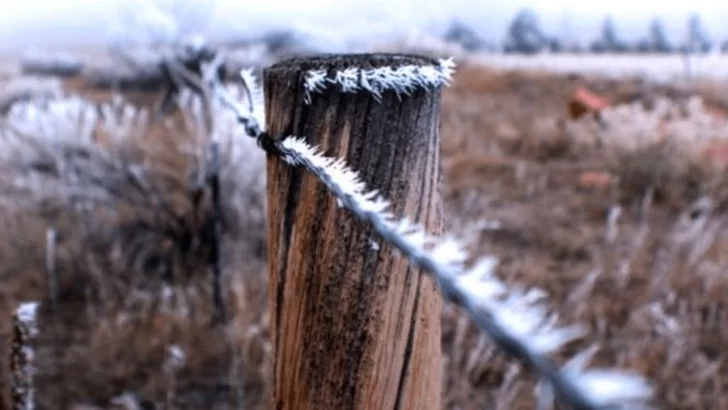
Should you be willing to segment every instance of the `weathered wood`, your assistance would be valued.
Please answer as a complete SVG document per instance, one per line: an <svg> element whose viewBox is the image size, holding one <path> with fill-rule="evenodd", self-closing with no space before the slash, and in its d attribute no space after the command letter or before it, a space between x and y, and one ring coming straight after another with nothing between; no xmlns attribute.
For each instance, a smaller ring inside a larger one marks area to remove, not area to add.
<svg viewBox="0 0 728 410"><path fill-rule="evenodd" d="M370 227L336 204L336 200L315 177L272 156L267 163L271 332L275 352L273 397L276 410L406 409L421 410L441 409L441 299L434 281L377 238ZM395 215L404 215L424 225L430 233L440 233L442 221L440 190L441 180L439 125L440 92L418 88L408 96L386 91L376 100L370 92L345 93L332 84L312 98L311 104L305 104L303 83L306 72L312 69L339 70L351 67L371 68L437 64L432 59L416 56L379 54L316 57L283 61L263 71L268 131L272 136L305 136L311 144L320 146L326 155L345 159L369 186L391 200Z"/></svg>

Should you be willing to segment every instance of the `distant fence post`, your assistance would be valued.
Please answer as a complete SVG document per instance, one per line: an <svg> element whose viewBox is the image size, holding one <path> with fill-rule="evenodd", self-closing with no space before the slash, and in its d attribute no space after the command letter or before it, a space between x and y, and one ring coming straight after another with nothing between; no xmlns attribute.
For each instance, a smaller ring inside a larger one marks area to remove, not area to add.
<svg viewBox="0 0 728 410"><path fill-rule="evenodd" d="M10 352L11 389L11 410L31 410L36 407L35 398L35 384L34 380L36 371L34 341L38 334L38 320L37 315L39 303L35 302L24 302L13 312L13 333Z"/></svg>
<svg viewBox="0 0 728 410"><path fill-rule="evenodd" d="M369 226L337 206L337 201L316 178L271 156L267 164L271 334L274 347L274 367L273 408L280 410L404 409L413 410L441 410L441 299L433 280L377 238ZM440 143L439 130L440 89L419 83L399 93L386 89L353 91L362 80L361 70L435 65L438 61L420 56L385 54L325 55L321 56L286 60L264 70L264 80L267 129L272 137L296 135L321 148L326 155L344 159L370 188L377 190L392 202L392 211L424 225L431 234L442 232ZM331 79L318 82L318 87L310 88L316 75Z"/></svg>

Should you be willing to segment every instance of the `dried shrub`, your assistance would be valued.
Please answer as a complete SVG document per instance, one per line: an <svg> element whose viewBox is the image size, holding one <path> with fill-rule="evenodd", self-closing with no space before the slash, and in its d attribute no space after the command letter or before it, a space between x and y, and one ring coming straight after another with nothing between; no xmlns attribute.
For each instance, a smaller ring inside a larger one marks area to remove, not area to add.
<svg viewBox="0 0 728 410"><path fill-rule="evenodd" d="M67 405L79 402L109 403L113 397L128 391L160 404L170 395L164 371L170 346L177 346L188 358L178 371L173 394L177 408L199 408L199 403L245 403L247 409L262 405L267 378L265 311L260 294L265 285L264 157L253 140L240 133L233 115L212 102L213 130L203 129L204 104L189 95L181 96L184 112L161 123L149 120L147 113L121 101L96 106L76 96L42 103L34 101L14 105L0 127L3 150L0 159L0 201L4 226L0 271L4 283L1 307L6 312L17 300L31 298L43 301L39 354L38 407L51 409L60 400ZM213 327L209 272L212 243L213 206L206 180L211 168L207 148L212 139L221 146L220 179L223 215L223 285L231 320L223 327ZM45 232L50 227L56 229L55 272L45 272ZM57 304L49 295L49 273L58 278Z"/></svg>

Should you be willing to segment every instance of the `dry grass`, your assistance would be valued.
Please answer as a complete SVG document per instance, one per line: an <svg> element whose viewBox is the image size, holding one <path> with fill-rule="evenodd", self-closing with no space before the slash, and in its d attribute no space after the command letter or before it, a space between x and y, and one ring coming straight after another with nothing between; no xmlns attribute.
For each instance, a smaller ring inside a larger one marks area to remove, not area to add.
<svg viewBox="0 0 728 410"><path fill-rule="evenodd" d="M657 384L657 403L662 409L727 408L726 385L721 378L728 371L720 350L728 336L721 324L725 319L726 286L724 250L728 244L725 230L726 180L720 170L705 165L700 148L726 140L725 124L701 125L701 117L673 118L660 130L659 123L642 134L622 117L605 115L609 133L601 132L596 120L586 119L576 123L566 120L566 96L587 80L546 74L489 73L466 68L444 99L443 128L448 214L455 229L487 219L499 222L499 228L470 229L478 253L494 252L501 258L500 273L516 283L542 287L550 293L556 309L566 322L583 322L591 325L592 335L575 349L597 342L602 348L599 365L635 368ZM448 408L533 408L530 380L504 362L488 343L455 312L445 312L445 351L448 358ZM584 172L604 172L614 176L613 183L586 187L581 177ZM643 85L640 92L655 100L657 96L671 96L676 105L685 100L673 90ZM629 93L592 78L588 87L604 92L615 102ZM654 122L653 114L632 110L632 123L645 125ZM665 136L650 135L662 130Z"/></svg>
<svg viewBox="0 0 728 410"><path fill-rule="evenodd" d="M265 392L267 343L265 337L264 188L263 156L250 139L240 135L233 115L218 114L214 127L224 153L220 177L224 194L223 211L224 286L232 319L224 326L213 326L209 275L211 246L212 202L204 181L208 162L205 158L208 131L201 130L201 113L192 100L187 102L188 109L163 123L148 123L144 114L129 106L114 104L104 106L100 114L95 106L78 99L69 99L38 109L36 105L14 106L2 131L3 147L0 183L4 226L0 274L4 281L1 311L7 312L20 300L43 300L38 382L39 408L55 408L59 400L64 407L82 402L106 406L117 396L128 391L155 403L173 402L175 408L233 405L250 409L261 404ZM49 282L46 270L46 230L50 227L56 229L59 237L54 257L59 285L55 306L49 298ZM185 358L178 369L169 369L169 348L181 349Z"/></svg>
<svg viewBox="0 0 728 410"><path fill-rule="evenodd" d="M589 118L574 122L566 119L568 95L583 84L619 104L645 100L648 107L660 106L660 95L670 99L670 107L690 105L684 91L630 80L619 81L542 73L496 72L464 65L444 97L442 127L447 227L471 238L477 254L494 253L502 259L499 273L510 281L545 288L564 321L590 324L592 335L574 349L597 343L602 347L598 365L635 368L657 383L657 403L662 409L728 408L725 359L720 347L728 342L725 327L728 280L724 279L728 190L721 170L705 161L704 151L728 136L726 125L704 124L705 116L685 114L687 107L659 117L633 108L604 114L606 127ZM48 283L45 268L45 230L52 225L60 232L56 264L62 285L55 317L46 302L43 313L38 390L42 410L61 398L68 407L82 402L110 409L114 398L128 391L160 407L170 399L174 408L267 408L268 360L264 242L263 162L229 161L223 167L226 227L224 257L227 306L233 317L225 327L212 327L205 228L211 209L207 199L197 204L191 194L201 170L199 149L204 142L193 104L167 124L127 125L124 139L96 125L88 135L48 135L48 129L29 130L44 144L79 145L93 158L105 158L116 165L105 168L105 181L113 181L113 201L92 201L92 208L74 207L57 195L80 181L60 172L37 179L39 159L58 166L63 161L83 164L84 183L109 196L110 188L93 186L92 174L100 170L98 161L44 156L22 139L2 161L3 239L0 249L0 276L4 282L0 312L6 318L19 300L47 299ZM531 376L505 359L460 313L447 307L443 313L443 349L445 356L445 409L533 409ZM167 203L173 217L162 214L161 208L139 205L135 187L117 173L130 164L144 164L144 178ZM99 102L111 98L67 82L66 89ZM198 239L196 247L180 247L179 236L162 234L176 228ZM231 118L218 119L221 140L230 141L235 129ZM723 107L715 88L701 86L711 107ZM585 172L609 176L609 183L585 184ZM185 353L185 360L172 367L169 350L177 346ZM159 96L131 96L133 103L149 108ZM5 345L9 329L3 325L0 334ZM642 131L635 124L653 124Z"/></svg>

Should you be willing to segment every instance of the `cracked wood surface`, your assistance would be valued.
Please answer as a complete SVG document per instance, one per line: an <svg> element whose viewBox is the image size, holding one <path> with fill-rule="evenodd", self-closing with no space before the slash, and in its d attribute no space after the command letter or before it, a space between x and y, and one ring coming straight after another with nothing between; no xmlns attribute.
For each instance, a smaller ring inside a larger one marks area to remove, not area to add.
<svg viewBox="0 0 728 410"><path fill-rule="evenodd" d="M371 228L338 205L326 187L304 169L290 167L278 158L267 158L269 261L269 293L274 366L273 408L297 410L387 409L430 410L441 409L441 298L433 279L376 237ZM400 64L436 64L425 57L395 55L348 55L286 60L265 70L264 79L268 132L274 136L305 136L310 144L321 146L325 155L342 158L358 173L370 189L376 189L391 201L394 215L409 217L435 235L442 230L440 137L439 132L440 91L417 90L402 98L387 90L378 102L368 92L342 93L333 85L313 95L311 105L304 104L303 75L309 69L396 66Z"/></svg>

